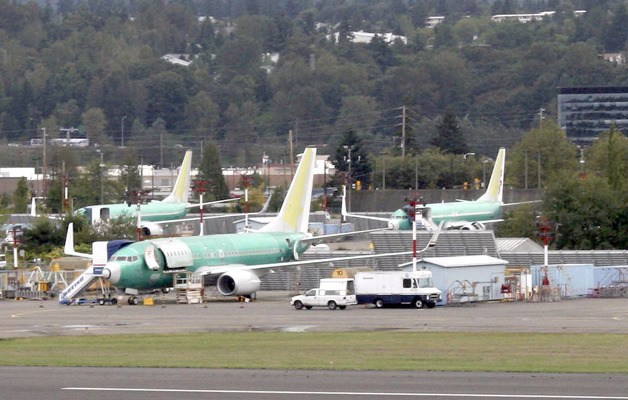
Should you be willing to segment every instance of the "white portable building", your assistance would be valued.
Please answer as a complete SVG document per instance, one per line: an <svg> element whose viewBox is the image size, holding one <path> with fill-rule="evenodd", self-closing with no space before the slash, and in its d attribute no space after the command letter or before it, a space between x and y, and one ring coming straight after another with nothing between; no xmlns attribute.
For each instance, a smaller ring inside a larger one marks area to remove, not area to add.
<svg viewBox="0 0 628 400"><path fill-rule="evenodd" d="M432 272L434 285L443 292L443 304L461 302L499 300L503 298L501 291L504 281L505 267L509 261L485 255L474 255L470 256L442 257L430 257L417 260L417 269L426 269ZM411 262L400 265L405 270L412 270L413 266Z"/></svg>

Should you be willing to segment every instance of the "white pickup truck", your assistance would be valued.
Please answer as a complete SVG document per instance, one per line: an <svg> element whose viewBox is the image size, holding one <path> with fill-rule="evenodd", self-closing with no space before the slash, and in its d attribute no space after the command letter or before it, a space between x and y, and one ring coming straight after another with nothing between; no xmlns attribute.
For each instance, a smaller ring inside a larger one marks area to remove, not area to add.
<svg viewBox="0 0 628 400"><path fill-rule="evenodd" d="M357 304L357 300L355 294L347 294L347 292L343 290L335 290L315 288L307 291L304 295L293 296L290 303L295 309L300 310L304 308L309 309L313 307L327 307L331 310L338 308L342 310L346 308L347 305L353 305Z"/></svg>

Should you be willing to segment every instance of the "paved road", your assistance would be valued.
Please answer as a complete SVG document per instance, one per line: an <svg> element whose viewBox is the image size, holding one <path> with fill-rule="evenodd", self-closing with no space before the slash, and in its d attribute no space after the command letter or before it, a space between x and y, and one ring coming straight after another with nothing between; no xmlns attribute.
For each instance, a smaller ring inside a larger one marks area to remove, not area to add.
<svg viewBox="0 0 628 400"><path fill-rule="evenodd" d="M543 303L482 303L463 306L416 310L410 308L378 309L361 305L333 311L324 308L298 311L289 306L290 294L282 292L261 292L256 302L240 304L234 301L215 301L204 304L187 305L168 303L163 306L159 300L152 306L88 306L64 306L52 301L0 301L0 338L66 335L103 334L174 333L218 331L363 331L370 330L476 332L485 331L508 332L543 332L628 333L628 299L593 299L585 298Z"/></svg>
<svg viewBox="0 0 628 400"><path fill-rule="evenodd" d="M142 400L179 399L295 399L303 400L316 399L414 399L418 398L473 399L615 399L628 400L628 375L493 373L396 372L362 371L300 371L176 369L79 368L0 367L0 398L19 400L23 399L72 400L92 398L101 399L105 398Z"/></svg>

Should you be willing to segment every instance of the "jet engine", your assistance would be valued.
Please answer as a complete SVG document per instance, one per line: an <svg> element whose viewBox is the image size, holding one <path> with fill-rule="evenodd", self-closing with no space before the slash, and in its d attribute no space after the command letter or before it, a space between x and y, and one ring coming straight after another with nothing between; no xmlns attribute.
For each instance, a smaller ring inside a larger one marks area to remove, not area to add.
<svg viewBox="0 0 628 400"><path fill-rule="evenodd" d="M388 229L393 230L400 230L400 220L393 219L388 222Z"/></svg>
<svg viewBox="0 0 628 400"><path fill-rule="evenodd" d="M158 224L147 222L145 222L141 224L141 231L143 236L148 236L163 235L163 228Z"/></svg>
<svg viewBox="0 0 628 400"><path fill-rule="evenodd" d="M471 223L466 223L457 229L464 230L484 230L486 229L484 225L480 222L469 222Z"/></svg>
<svg viewBox="0 0 628 400"><path fill-rule="evenodd" d="M240 271L227 272L220 276L217 281L217 287L220 293L225 296L241 295L244 296L250 295L256 292L260 289L261 283L259 277L249 270L238 270Z"/></svg>

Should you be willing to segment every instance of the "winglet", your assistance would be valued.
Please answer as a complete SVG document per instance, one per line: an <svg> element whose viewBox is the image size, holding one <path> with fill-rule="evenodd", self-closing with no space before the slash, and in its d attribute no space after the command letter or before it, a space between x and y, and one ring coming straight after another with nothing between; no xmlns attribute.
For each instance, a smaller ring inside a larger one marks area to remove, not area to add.
<svg viewBox="0 0 628 400"><path fill-rule="evenodd" d="M296 172L278 215L268 224L258 231L271 232L297 232L306 233L308 228L311 199L311 195L313 184L313 175L316 158L316 148L306 148L303 154Z"/></svg>
<svg viewBox="0 0 628 400"><path fill-rule="evenodd" d="M68 223L68 227L64 249L64 253L71 256L75 256L87 258L93 258L91 254L75 252L74 247L74 240L73 227L73 223Z"/></svg>
<svg viewBox="0 0 628 400"><path fill-rule="evenodd" d="M189 195L191 176L191 170L192 150L185 151L186 152L177 177L173 190L170 195L163 200L163 202L176 203L187 203Z"/></svg>
<svg viewBox="0 0 628 400"><path fill-rule="evenodd" d="M503 187L505 164L505 148L500 148L497 157L486 192L476 201L491 201L502 202L503 196Z"/></svg>

